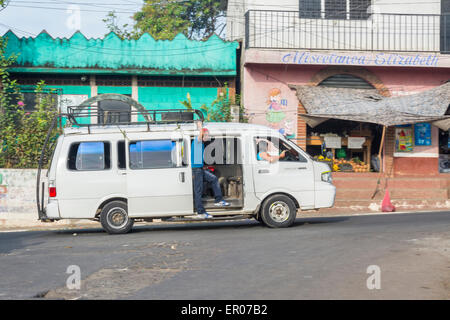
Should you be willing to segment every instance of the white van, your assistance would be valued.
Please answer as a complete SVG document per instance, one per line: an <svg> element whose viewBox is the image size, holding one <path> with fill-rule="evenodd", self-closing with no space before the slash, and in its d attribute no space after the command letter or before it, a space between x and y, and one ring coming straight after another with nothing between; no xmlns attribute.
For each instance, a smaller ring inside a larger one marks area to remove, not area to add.
<svg viewBox="0 0 450 320"><path fill-rule="evenodd" d="M135 220L150 221L155 218L172 221L186 221L195 217L190 149L192 139L199 133L194 122L179 123L137 123L112 125L95 125L64 128L63 134L58 138L47 175L45 190L37 191L39 218L45 222L63 219L88 219L100 221L104 229L109 233L116 234L130 231ZM204 188L203 201L206 209L213 219L254 218L271 227L287 227L293 224L298 209L304 210L333 207L336 190L332 183L330 169L327 164L314 161L305 151L276 131L264 126L239 123L204 123L203 126L209 129L211 140L205 144L205 164L218 178L225 200L230 203L230 207L216 208L210 188ZM287 151L285 157L274 163L257 160L257 142L264 139L271 144L273 152Z"/></svg>

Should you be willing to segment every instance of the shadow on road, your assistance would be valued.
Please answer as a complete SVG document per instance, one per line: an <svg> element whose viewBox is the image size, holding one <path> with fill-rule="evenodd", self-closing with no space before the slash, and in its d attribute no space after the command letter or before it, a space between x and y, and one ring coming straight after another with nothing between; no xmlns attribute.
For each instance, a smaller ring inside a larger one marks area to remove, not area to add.
<svg viewBox="0 0 450 320"><path fill-rule="evenodd" d="M346 221L350 219L350 217L319 217L313 218L309 217L307 218L297 218L294 223L293 226L299 226L307 224L323 224L336 223Z"/></svg>
<svg viewBox="0 0 450 320"><path fill-rule="evenodd" d="M241 229L268 228L258 221L251 219L246 220L230 221L223 221L219 222L215 221L189 222L185 223L169 222L162 224L135 225L132 230L131 234L150 232L177 231L190 231L222 229L235 229L239 228ZM318 217L319 218L297 218L291 228L300 227L306 225L326 224L342 222L348 220L348 217L326 217L322 218ZM72 235L75 233L80 234L97 234L102 233L106 234L104 230L100 228L91 228L87 229L80 229L62 230L51 233L58 234L68 234ZM280 229L270 229L273 230L282 230Z"/></svg>
<svg viewBox="0 0 450 320"><path fill-rule="evenodd" d="M18 250L24 248L28 248L31 246L37 246L43 243L43 241L35 242L35 237L40 232L13 232L9 233L5 232L6 233L0 233L0 255L8 254L15 250Z"/></svg>

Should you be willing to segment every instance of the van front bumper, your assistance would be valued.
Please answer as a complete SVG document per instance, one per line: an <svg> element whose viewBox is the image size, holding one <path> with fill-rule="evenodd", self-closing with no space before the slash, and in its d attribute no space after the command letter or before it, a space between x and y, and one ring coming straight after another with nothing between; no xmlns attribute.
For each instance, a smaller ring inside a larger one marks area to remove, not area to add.
<svg viewBox="0 0 450 320"><path fill-rule="evenodd" d="M334 206L336 194L336 187L330 183L325 182L321 181L320 182L316 181L315 186L316 186L315 195L315 208L329 208Z"/></svg>

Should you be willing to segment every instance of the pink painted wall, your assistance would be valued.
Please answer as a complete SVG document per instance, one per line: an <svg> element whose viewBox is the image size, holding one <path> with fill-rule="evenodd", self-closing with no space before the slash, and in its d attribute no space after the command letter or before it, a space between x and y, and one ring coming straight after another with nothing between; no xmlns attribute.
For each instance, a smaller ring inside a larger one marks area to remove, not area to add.
<svg viewBox="0 0 450 320"><path fill-rule="evenodd" d="M450 69L438 68L406 68L390 67L392 68L383 67L379 68L375 67L368 67L367 69L375 74L383 82L393 95L398 95L408 93L408 94L420 92L443 84L448 80L450 80Z"/></svg>
<svg viewBox="0 0 450 320"><path fill-rule="evenodd" d="M295 136L297 131L297 117L298 101L295 91L290 89L287 84L306 84L310 79L320 68L314 67L309 67L305 66L300 68L296 66L280 65L252 65L244 68L244 105L249 115L250 122L270 126L279 129L284 129ZM281 92L280 97L285 101L286 105L282 105L280 110L285 116L279 123L270 121L278 119L267 114L270 112L270 91L277 89Z"/></svg>

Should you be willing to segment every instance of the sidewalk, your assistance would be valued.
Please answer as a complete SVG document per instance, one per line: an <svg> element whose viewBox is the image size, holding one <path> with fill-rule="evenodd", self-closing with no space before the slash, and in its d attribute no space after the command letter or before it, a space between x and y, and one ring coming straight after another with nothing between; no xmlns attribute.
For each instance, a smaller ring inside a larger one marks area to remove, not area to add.
<svg viewBox="0 0 450 320"><path fill-rule="evenodd" d="M37 215L18 213L0 213L0 232L38 231L47 230L71 230L97 228L101 228L101 224L99 222L82 219L66 220L57 221L49 223L40 222L37 218ZM387 213L379 211L375 211L342 209L329 208L331 209L300 211L297 214L297 218L310 218L348 216L375 215L384 214L416 213L431 212L440 212L449 211L450 209L423 208L420 210L399 210L391 213ZM143 222L138 222L134 225L169 224L172 222L166 222L159 219L154 219L157 220L151 223Z"/></svg>

